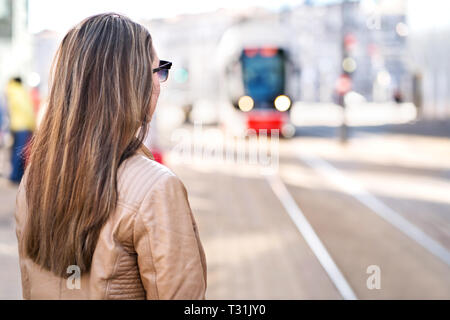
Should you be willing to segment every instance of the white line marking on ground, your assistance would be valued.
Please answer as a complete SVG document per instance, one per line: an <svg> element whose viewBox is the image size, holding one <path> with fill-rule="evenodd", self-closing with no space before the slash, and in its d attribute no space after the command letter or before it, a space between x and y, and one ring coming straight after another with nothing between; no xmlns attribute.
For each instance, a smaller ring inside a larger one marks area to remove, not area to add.
<svg viewBox="0 0 450 320"><path fill-rule="evenodd" d="M450 252L444 247L398 213L389 207L387 205L364 189L364 187L356 181L345 175L339 170L326 161L315 155L298 151L297 156L300 160L307 164L314 169L330 182L356 199L390 224L394 226L416 242L450 266Z"/></svg>
<svg viewBox="0 0 450 320"><path fill-rule="evenodd" d="M357 298L355 294L345 278L321 241L297 204L278 175L265 175L266 178L275 194L278 198L311 249L344 299L349 300L356 300Z"/></svg>

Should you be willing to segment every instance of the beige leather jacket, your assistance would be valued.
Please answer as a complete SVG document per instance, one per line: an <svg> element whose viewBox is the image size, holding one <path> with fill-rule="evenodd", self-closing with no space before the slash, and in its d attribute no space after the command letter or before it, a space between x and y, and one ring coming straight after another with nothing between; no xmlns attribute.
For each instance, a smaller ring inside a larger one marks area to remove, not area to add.
<svg viewBox="0 0 450 320"><path fill-rule="evenodd" d="M79 278L79 290L73 276L66 280L43 269L32 261L19 248L19 254L23 294L24 299L204 299L207 285L207 268L205 254L200 240L196 223L188 202L186 189L180 180L166 167L148 158L141 150L138 153L124 161L118 170L118 206L102 229L93 257L90 271ZM27 213L24 189L25 175L16 197L16 233L20 248L23 228Z"/></svg>

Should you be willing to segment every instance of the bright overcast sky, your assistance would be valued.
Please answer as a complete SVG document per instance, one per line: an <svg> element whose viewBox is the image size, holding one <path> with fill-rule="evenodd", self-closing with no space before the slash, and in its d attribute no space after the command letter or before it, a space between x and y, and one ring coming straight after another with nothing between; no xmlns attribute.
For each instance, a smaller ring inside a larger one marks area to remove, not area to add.
<svg viewBox="0 0 450 320"><path fill-rule="evenodd" d="M409 0L409 9L408 11L410 24L413 30L434 29L438 30L444 28L450 28L450 21L449 17L450 11L450 1L446 0Z"/></svg>
<svg viewBox="0 0 450 320"><path fill-rule="evenodd" d="M195 13L212 11L221 7L232 8L239 8L253 6L262 6L273 9L277 9L281 6L299 4L303 3L303 0L196 0L162 0L158 1L132 0L75 0L71 1L67 0L29 0L29 26L32 33L38 32L44 29L50 29L63 32L86 17L94 14L111 11L124 14L133 19L169 17L185 13Z"/></svg>
<svg viewBox="0 0 450 320"><path fill-rule="evenodd" d="M32 33L38 32L44 29L50 29L63 32L86 17L98 13L112 11L125 14L134 19L168 17L186 13L208 12L222 7L231 8L240 8L252 6L261 6L272 9L277 9L283 6L291 6L301 4L305 0L163 0L157 1L139 0L29 0L29 26ZM409 0L409 19L412 29L418 30L423 29L449 27L450 23L448 16L450 9L450 0ZM336 2L340 0L313 0L317 3L325 3ZM362 0L368 2L375 0Z"/></svg>

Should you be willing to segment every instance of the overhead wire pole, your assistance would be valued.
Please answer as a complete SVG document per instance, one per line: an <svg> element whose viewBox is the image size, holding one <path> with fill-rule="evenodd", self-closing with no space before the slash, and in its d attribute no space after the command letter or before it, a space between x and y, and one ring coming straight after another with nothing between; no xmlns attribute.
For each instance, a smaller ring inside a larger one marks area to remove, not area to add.
<svg viewBox="0 0 450 320"><path fill-rule="evenodd" d="M350 88L351 84L351 73L345 70L344 63L349 56L348 50L346 42L347 30L347 16L345 11L348 0L342 0L341 7L341 71L341 75L339 80L342 91L338 92L338 104L342 107L342 111L343 115L341 125L339 131L339 138L341 143L347 142L348 134L348 129L346 121L346 110L345 95ZM348 90L344 88L348 86Z"/></svg>
<svg viewBox="0 0 450 320"><path fill-rule="evenodd" d="M341 4L341 41L341 77L343 76L345 71L343 69L343 62L346 57L345 40L345 8L344 10L345 4L345 0ZM342 108L343 115L339 133L340 142L345 143L347 139L346 115L345 101L344 97L346 93L340 91L339 96L339 104Z"/></svg>

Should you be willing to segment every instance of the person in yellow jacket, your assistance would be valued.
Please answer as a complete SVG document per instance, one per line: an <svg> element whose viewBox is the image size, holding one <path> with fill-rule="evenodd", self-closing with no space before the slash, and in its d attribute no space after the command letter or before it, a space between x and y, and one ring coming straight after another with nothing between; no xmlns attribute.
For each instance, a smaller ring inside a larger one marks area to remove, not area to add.
<svg viewBox="0 0 450 320"><path fill-rule="evenodd" d="M35 116L33 108L33 104L29 93L22 84L22 80L19 76L10 80L6 89L6 95L10 121L10 129L13 139L13 145L11 155L11 161L12 169L10 177L11 182L20 183L22 177L24 172L25 162L25 156L24 151L30 139L35 128Z"/></svg>

